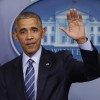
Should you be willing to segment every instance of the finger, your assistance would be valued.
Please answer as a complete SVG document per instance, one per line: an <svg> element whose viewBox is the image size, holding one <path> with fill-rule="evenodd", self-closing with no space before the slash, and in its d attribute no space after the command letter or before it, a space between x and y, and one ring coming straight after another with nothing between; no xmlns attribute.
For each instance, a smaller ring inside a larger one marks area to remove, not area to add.
<svg viewBox="0 0 100 100"><path fill-rule="evenodd" d="M71 20L74 20L74 10L72 9L70 9L70 12Z"/></svg>
<svg viewBox="0 0 100 100"><path fill-rule="evenodd" d="M71 17L69 12L67 12L67 20L71 20Z"/></svg>
<svg viewBox="0 0 100 100"><path fill-rule="evenodd" d="M71 17L69 12L67 12L67 17L68 25L71 21Z"/></svg>
<svg viewBox="0 0 100 100"><path fill-rule="evenodd" d="M68 34L69 32L65 27L62 26L58 28L60 29L64 32Z"/></svg>
<svg viewBox="0 0 100 100"><path fill-rule="evenodd" d="M82 20L82 16L80 12L78 12L79 20L83 21Z"/></svg>
<svg viewBox="0 0 100 100"><path fill-rule="evenodd" d="M78 11L77 13L76 9L74 9L74 16L75 20L78 20Z"/></svg>

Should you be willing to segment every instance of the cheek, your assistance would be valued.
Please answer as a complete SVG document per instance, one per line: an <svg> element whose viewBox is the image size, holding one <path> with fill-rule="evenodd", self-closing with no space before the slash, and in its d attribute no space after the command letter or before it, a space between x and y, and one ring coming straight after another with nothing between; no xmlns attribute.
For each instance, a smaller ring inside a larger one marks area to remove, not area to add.
<svg viewBox="0 0 100 100"><path fill-rule="evenodd" d="M42 39L42 36L39 36L38 40L39 40L40 43Z"/></svg>
<svg viewBox="0 0 100 100"><path fill-rule="evenodd" d="M23 45L25 44L25 40L24 39L20 37L21 38L18 38L20 44Z"/></svg>
<svg viewBox="0 0 100 100"><path fill-rule="evenodd" d="M40 34L38 34L34 36L35 39L40 40L42 39L42 35Z"/></svg>

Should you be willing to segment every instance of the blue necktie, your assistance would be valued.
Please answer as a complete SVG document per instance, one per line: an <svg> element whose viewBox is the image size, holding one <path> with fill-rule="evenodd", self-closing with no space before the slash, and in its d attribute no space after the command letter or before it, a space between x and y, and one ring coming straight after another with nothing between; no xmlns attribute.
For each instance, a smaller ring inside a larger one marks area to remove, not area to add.
<svg viewBox="0 0 100 100"><path fill-rule="evenodd" d="M35 100L35 87L34 89L35 83L35 76L34 69L33 65L32 65L34 61L31 59L29 59L28 64L29 62L29 66L27 68L25 78L25 86L26 90L27 100Z"/></svg>

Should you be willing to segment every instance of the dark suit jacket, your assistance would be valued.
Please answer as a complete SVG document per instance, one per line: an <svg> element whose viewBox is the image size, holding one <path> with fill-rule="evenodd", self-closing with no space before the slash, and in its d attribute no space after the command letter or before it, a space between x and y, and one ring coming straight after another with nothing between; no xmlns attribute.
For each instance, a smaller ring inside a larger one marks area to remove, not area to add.
<svg viewBox="0 0 100 100"><path fill-rule="evenodd" d="M54 53L50 51L48 51L43 48L42 53L40 60L39 70L38 77L37 97L37 100L68 100L68 94L70 87L73 82L80 82L89 81L99 77L100 75L100 70L98 64L98 54L96 50L92 51L87 51L81 50L82 56L84 63L78 61L74 59L73 58L73 57L69 51L63 51L56 53ZM26 100L26 96L25 92L23 75L22 66L22 56L19 56L13 60L3 65L0 69L0 100Z"/></svg>

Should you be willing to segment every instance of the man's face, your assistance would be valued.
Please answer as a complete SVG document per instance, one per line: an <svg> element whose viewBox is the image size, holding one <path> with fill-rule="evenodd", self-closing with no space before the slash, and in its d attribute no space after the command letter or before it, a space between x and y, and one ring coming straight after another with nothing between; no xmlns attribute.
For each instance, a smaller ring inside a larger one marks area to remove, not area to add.
<svg viewBox="0 0 100 100"><path fill-rule="evenodd" d="M35 18L29 18L25 19L20 19L17 23L16 28L16 32L14 34L14 38L19 42L20 42L21 45L24 51L27 55L31 57L33 55L37 52L40 47L41 43L41 39L42 39L45 33L45 29L43 29L39 21Z"/></svg>

